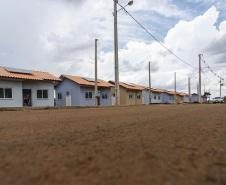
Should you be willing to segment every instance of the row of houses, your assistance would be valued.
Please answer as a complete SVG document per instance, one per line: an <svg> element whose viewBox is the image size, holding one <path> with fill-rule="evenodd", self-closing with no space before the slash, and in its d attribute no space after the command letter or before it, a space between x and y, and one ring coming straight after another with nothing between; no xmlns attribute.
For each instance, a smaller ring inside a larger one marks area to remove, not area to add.
<svg viewBox="0 0 226 185"><path fill-rule="evenodd" d="M49 73L45 72L35 71L4 67L0 67L0 107L22 107L27 106L38 107L69 106L92 106L96 105L96 97L97 99L98 105L106 106L115 105L115 96L114 81L107 82L103 80L98 79L97 83L98 85L98 96L95 95L94 88L95 83L94 79L79 76L61 75L59 78ZM174 103L186 103L190 102L188 94L179 92L169 91L161 89L151 88L150 91L148 87L131 83L126 83L120 82L120 105L134 105L154 103L155 104L165 103L169 104ZM197 102L195 98L190 97L191 102ZM149 94L151 91L151 97L149 101Z"/></svg>

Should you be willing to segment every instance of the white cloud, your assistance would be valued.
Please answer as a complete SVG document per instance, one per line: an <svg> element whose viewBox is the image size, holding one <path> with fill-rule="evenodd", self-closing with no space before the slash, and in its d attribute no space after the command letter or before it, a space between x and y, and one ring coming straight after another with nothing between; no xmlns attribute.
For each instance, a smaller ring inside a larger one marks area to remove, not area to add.
<svg viewBox="0 0 226 185"><path fill-rule="evenodd" d="M173 88L173 75L174 71L177 71L179 89L186 91L187 89L187 76L191 74L193 83L192 88L195 93L197 89L197 71L181 63L173 56L168 54L158 43L154 42L150 44L146 44L145 42L134 42L130 41L125 48L120 50L120 54L121 70L121 79L127 81L138 82L142 82L147 84L148 80L147 68L144 70L151 55L152 57L152 61L158 70L158 72L153 73L153 83L155 86ZM226 47L226 42L223 42L222 38L226 38L225 29L225 21L220 24L219 28L215 27L219 14L219 13L214 6L202 15L197 17L191 21L179 21L167 34L164 40L164 44L195 67L198 67L198 54L203 53L209 65L213 65L217 62L214 58L214 56L206 52L206 48L212 46L219 52L222 47ZM218 83L217 78L213 78L209 73L204 75L203 82L207 89L211 88L215 95L219 87L215 85ZM133 66L140 68L135 73ZM220 44L221 48L218 48L213 44ZM127 67L127 71L123 70L125 65ZM218 74L223 74L221 70ZM127 64L129 60L130 65ZM210 78L213 80L208 80ZM107 54L108 58L109 54Z"/></svg>
<svg viewBox="0 0 226 185"><path fill-rule="evenodd" d="M175 4L173 4L168 0L157 0L153 1L147 0L139 0L134 2L134 7L133 5L132 10L141 11L152 11L157 13L166 17L182 17L184 18L188 16L185 12L180 10Z"/></svg>
<svg viewBox="0 0 226 185"><path fill-rule="evenodd" d="M113 2L110 3L105 0L94 1L90 0L56 0L39 0L32 2L28 0L20 0L20 4L15 0L0 0L0 27L1 31L0 38L0 65L43 70L58 74L74 74L88 76L94 76L94 38L99 37L99 72L100 78L107 79L113 79L114 75L113 44L113 18L112 14ZM178 74L178 87L182 90L186 90L187 75L193 72L190 68L178 62L176 58L170 55L156 42L152 42L146 38L140 37L144 32L135 26L128 17L120 13L119 22L119 41L126 43L125 47L120 48L120 80L131 82L147 83L148 77L147 64L151 57L153 73L153 84L157 87L173 88L173 74L176 70ZM207 49L212 47L214 51L219 52L217 48L223 44L222 41L225 37L226 24L224 20L217 29L215 25L218 17L218 12L215 7L211 7L204 15L197 17L191 21L179 21L167 34L164 39L164 43L180 56L197 67L198 59L197 54L205 51L210 65L215 63L220 58ZM128 8L133 12L142 12L144 15L153 12L166 17L167 19L171 17L183 19L188 16L186 12L182 11L171 1L166 0L160 1L140 0L135 2L134 6ZM207 88L218 89L215 85L216 80L207 84ZM196 89L196 81L193 80L193 89Z"/></svg>

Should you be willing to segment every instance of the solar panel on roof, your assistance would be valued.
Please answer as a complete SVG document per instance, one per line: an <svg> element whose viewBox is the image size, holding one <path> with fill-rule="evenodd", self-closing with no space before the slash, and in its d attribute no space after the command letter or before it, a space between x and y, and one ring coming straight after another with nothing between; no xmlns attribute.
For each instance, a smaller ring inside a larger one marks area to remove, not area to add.
<svg viewBox="0 0 226 185"><path fill-rule="evenodd" d="M32 70L19 69L15 68L8 67L4 68L9 72L15 73L28 74L32 74Z"/></svg>
<svg viewBox="0 0 226 185"><path fill-rule="evenodd" d="M88 81L91 82L95 82L95 79L93 78L83 78L83 79ZM100 79L96 80L99 81L99 80ZM98 81L98 83L99 83L99 82Z"/></svg>
<svg viewBox="0 0 226 185"><path fill-rule="evenodd" d="M127 85L131 86L132 87L137 87L133 84L129 83Z"/></svg>
<svg viewBox="0 0 226 185"><path fill-rule="evenodd" d="M82 78L84 79L91 82L94 82L96 80L93 78Z"/></svg>

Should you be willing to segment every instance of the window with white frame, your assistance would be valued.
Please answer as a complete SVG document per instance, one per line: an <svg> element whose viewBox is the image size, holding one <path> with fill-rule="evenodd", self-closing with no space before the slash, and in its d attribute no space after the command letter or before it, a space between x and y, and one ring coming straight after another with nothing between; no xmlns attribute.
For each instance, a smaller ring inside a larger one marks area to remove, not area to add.
<svg viewBox="0 0 226 185"><path fill-rule="evenodd" d="M141 99L141 95L139 93L137 96L137 99Z"/></svg>
<svg viewBox="0 0 226 185"><path fill-rule="evenodd" d="M108 99L108 97L107 93L102 93L102 99Z"/></svg>
<svg viewBox="0 0 226 185"><path fill-rule="evenodd" d="M85 92L85 98L88 99L92 99L92 92Z"/></svg>
<svg viewBox="0 0 226 185"><path fill-rule="evenodd" d="M156 100L156 96L154 96L154 100Z"/></svg>
<svg viewBox="0 0 226 185"><path fill-rule="evenodd" d="M58 93L58 100L62 100L62 93Z"/></svg>
<svg viewBox="0 0 226 185"><path fill-rule="evenodd" d="M0 88L0 99L12 99L12 88Z"/></svg>
<svg viewBox="0 0 226 185"><path fill-rule="evenodd" d="M129 94L129 99L132 99L133 98L133 94Z"/></svg>
<svg viewBox="0 0 226 185"><path fill-rule="evenodd" d="M160 98L162 97L158 96L158 100L162 99Z"/></svg>
<svg viewBox="0 0 226 185"><path fill-rule="evenodd" d="M48 90L37 90L37 99L48 99Z"/></svg>

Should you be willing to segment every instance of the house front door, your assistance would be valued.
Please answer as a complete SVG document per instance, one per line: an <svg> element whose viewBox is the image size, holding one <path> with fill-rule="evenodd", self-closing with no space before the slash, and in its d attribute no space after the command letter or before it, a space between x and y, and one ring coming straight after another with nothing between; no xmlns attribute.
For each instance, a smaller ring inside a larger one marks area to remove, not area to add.
<svg viewBox="0 0 226 185"><path fill-rule="evenodd" d="M100 103L100 96L95 97L97 98L97 104L99 107Z"/></svg>
<svg viewBox="0 0 226 185"><path fill-rule="evenodd" d="M66 106L71 106L71 95L70 91L67 91L66 94Z"/></svg>
<svg viewBox="0 0 226 185"><path fill-rule="evenodd" d="M32 93L31 89L23 89L23 106L26 106L24 107L28 106L32 106Z"/></svg>

